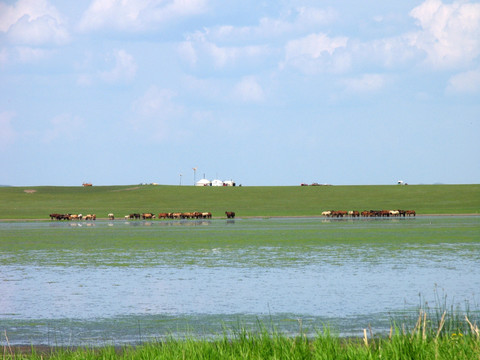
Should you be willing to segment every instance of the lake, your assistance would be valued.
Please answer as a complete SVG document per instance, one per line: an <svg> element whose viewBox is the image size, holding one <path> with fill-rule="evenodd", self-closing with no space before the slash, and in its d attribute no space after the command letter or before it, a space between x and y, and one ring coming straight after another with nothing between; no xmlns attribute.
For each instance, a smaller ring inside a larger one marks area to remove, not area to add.
<svg viewBox="0 0 480 360"><path fill-rule="evenodd" d="M267 218L226 220L134 221L58 222L0 222L0 323L11 344L88 345L135 343L172 336L189 336L208 337L242 327L255 330L262 326L295 335L300 328L313 333L327 326L342 336L361 336L369 324L375 333L387 333L393 321L410 321L418 316L418 308L452 307L468 312L473 319L479 319L480 216L436 216L432 217L373 219Z"/></svg>

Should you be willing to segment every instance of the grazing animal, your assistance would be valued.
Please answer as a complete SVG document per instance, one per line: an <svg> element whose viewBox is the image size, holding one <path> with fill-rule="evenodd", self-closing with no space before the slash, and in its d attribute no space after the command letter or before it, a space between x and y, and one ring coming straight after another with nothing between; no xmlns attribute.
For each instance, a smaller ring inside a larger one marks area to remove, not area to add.
<svg viewBox="0 0 480 360"><path fill-rule="evenodd" d="M203 212L202 214L202 218L211 218L212 216L213 215L209 212Z"/></svg>
<svg viewBox="0 0 480 360"><path fill-rule="evenodd" d="M360 215L361 214L357 211L348 211L348 215L352 217L359 217Z"/></svg>
<svg viewBox="0 0 480 360"><path fill-rule="evenodd" d="M147 219L154 219L155 217L156 216L152 213L143 213L142 215L142 219L146 220Z"/></svg>
<svg viewBox="0 0 480 360"><path fill-rule="evenodd" d="M331 214L332 217L342 217L347 216L347 211L332 211Z"/></svg>
<svg viewBox="0 0 480 360"><path fill-rule="evenodd" d="M158 219L166 219L168 217L168 213L159 213L158 215Z"/></svg>
<svg viewBox="0 0 480 360"><path fill-rule="evenodd" d="M400 214L401 213L397 210L390 210L389 215L390 213L390 216L398 217Z"/></svg>
<svg viewBox="0 0 480 360"><path fill-rule="evenodd" d="M235 212L231 212L227 211L225 213L228 219L232 219L235 218Z"/></svg>
<svg viewBox="0 0 480 360"><path fill-rule="evenodd" d="M108 219L110 220L114 220L114 214L113 213L109 213L108 215Z"/></svg>
<svg viewBox="0 0 480 360"><path fill-rule="evenodd" d="M330 217L332 215L332 211L323 211L321 215L323 216Z"/></svg>
<svg viewBox="0 0 480 360"><path fill-rule="evenodd" d="M407 210L406 213L407 216L414 216L415 218L416 214L415 210Z"/></svg>

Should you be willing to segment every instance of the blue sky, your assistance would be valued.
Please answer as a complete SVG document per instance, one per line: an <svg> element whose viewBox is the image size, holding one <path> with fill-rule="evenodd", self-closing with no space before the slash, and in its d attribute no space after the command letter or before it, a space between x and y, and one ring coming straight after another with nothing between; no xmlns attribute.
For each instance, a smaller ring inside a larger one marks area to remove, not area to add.
<svg viewBox="0 0 480 360"><path fill-rule="evenodd" d="M80 185L86 181L98 185L151 183L192 185L195 177L231 179L242 185L297 185L301 183L358 184L394 184L401 179L411 184L456 183L480 183L480 1L360 1L346 0L326 1L122 0L59 1L53 0L0 1L0 152L0 184L22 186L45 185Z"/></svg>

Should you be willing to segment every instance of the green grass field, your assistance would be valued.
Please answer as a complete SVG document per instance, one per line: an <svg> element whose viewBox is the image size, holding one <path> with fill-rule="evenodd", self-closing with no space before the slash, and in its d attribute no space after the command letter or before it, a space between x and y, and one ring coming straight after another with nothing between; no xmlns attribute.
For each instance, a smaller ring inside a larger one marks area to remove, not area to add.
<svg viewBox="0 0 480 360"><path fill-rule="evenodd" d="M367 360L376 359L428 359L437 360L466 359L478 359L480 355L480 341L478 327L472 324L470 329L465 332L443 332L441 323L437 328L420 318L414 329L408 332L399 328L393 329L389 337L372 337L369 330L365 329L365 337L361 339L343 339L326 332L317 334L316 338L310 339L301 333L294 337L288 337L278 333L272 333L266 330L254 333L239 329L232 334L214 339L172 339L162 342L154 342L140 345L136 347L131 346L120 348L109 346L97 348L62 349L64 348L43 349L37 350L34 346L30 349L18 349L5 346L1 352L2 358L7 360L20 359L49 359L53 360L88 359L217 359L343 359Z"/></svg>
<svg viewBox="0 0 480 360"><path fill-rule="evenodd" d="M238 217L257 216L311 216L320 215L323 210L331 210L412 209L419 214L478 214L480 210L480 184L472 185L419 185L397 186L338 186L234 187L156 186L152 185L134 186L52 187L0 187L0 219L48 219L49 213L95 213L100 218L105 218L111 211L118 218L134 212L160 212L209 211L216 217L225 217L225 211L235 211Z"/></svg>

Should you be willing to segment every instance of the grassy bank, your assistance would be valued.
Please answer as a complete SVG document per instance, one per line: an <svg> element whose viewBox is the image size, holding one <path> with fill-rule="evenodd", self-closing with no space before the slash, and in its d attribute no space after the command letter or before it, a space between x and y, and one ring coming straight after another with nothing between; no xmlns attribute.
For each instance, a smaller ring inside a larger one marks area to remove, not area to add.
<svg viewBox="0 0 480 360"><path fill-rule="evenodd" d="M326 186L252 187L204 187L182 186L108 186L78 187L0 187L0 219L48 219L49 213L94 213L102 219L111 211L118 217L135 212L157 212L209 211L216 217L225 217L225 211L235 211L238 216L309 216L320 215L322 211L334 209L353 210L388 209L414 209L419 214L478 214L480 210L480 184L473 185L420 185L398 186Z"/></svg>
<svg viewBox="0 0 480 360"><path fill-rule="evenodd" d="M131 346L120 348L109 346L98 348L66 349L57 348L47 349L43 348L15 349L7 345L3 347L2 359L56 359L60 360L79 359L236 359L393 359L463 359L468 360L480 358L480 339L478 327L465 318L465 324L460 326L463 330L444 331L445 317L441 317L434 326L421 312L418 320L411 331L393 327L389 337L375 337L370 328L364 330L364 339L346 339L331 335L329 331L320 332L312 339L307 338L303 333L290 337L264 329L255 333L249 332L241 329L214 339L197 339L193 338L181 339L172 338L165 341L148 343L135 347Z"/></svg>

